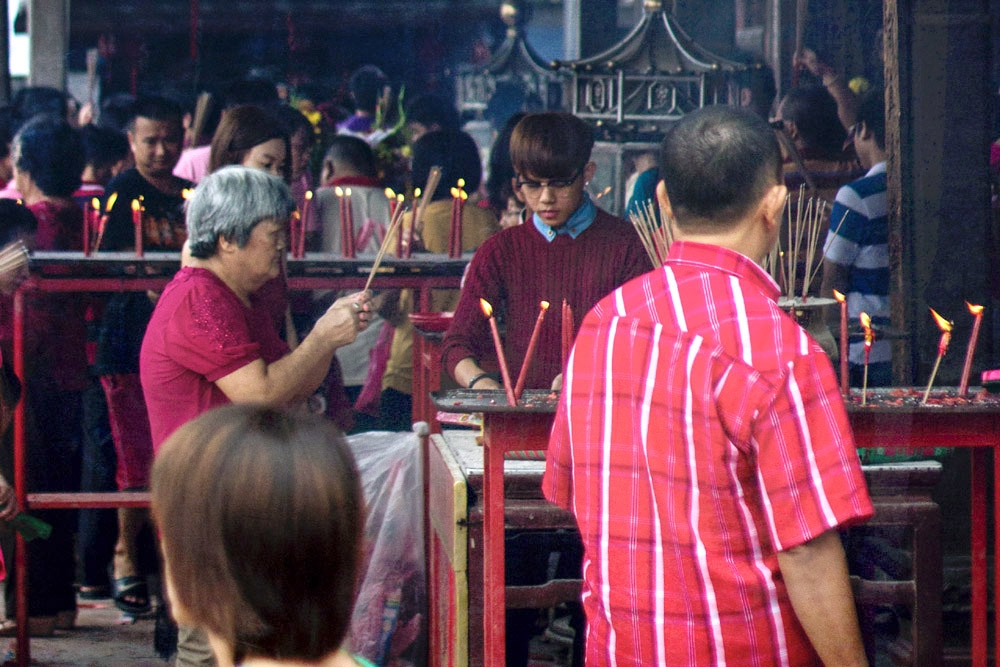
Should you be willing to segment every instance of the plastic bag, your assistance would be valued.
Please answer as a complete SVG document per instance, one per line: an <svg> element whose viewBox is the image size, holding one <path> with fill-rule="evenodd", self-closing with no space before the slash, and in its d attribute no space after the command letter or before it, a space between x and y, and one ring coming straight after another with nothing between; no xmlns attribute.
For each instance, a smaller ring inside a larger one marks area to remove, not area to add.
<svg viewBox="0 0 1000 667"><path fill-rule="evenodd" d="M381 666L423 665L427 640L425 627L426 591L424 556L422 457L419 438L413 433L369 432L348 437L349 443L358 465L367 507L365 530L366 557L350 629L350 650Z"/></svg>

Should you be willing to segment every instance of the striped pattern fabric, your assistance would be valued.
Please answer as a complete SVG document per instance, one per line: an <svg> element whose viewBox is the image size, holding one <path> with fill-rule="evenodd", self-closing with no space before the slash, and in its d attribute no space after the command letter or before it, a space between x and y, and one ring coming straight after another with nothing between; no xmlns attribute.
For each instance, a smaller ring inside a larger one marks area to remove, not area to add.
<svg viewBox="0 0 1000 667"><path fill-rule="evenodd" d="M831 212L830 229L824 249L825 261L850 268L850 283L846 294L849 316L855 324L861 311L868 313L874 324L890 324L888 230L886 183L886 164L882 162L873 166L865 176L841 188L838 192ZM891 362L891 346L888 340L876 340L870 354L870 363ZM856 365L864 364L864 342L851 343L849 354L850 363Z"/></svg>
<svg viewBox="0 0 1000 667"><path fill-rule="evenodd" d="M817 658L795 617L778 569L776 552L804 543L832 528L868 518L873 513L833 369L818 345L776 306L778 287L758 266L744 256L715 246L676 242L664 267L629 282L599 302L584 320L574 346L550 442L543 488L546 498L575 513L585 546L583 601L588 620L587 665L813 665Z"/></svg>

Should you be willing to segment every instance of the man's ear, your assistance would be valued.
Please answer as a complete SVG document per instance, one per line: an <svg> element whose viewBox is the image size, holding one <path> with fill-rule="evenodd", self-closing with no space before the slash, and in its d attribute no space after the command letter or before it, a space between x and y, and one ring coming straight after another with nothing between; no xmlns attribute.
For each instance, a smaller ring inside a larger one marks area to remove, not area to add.
<svg viewBox="0 0 1000 667"><path fill-rule="evenodd" d="M583 178L585 183L589 183L593 178L596 172L597 166L595 162L591 161L585 165L583 172Z"/></svg>
<svg viewBox="0 0 1000 667"><path fill-rule="evenodd" d="M782 212L785 206L788 190L784 184L775 184L768 189L761 201L759 210L769 230L780 227L782 219Z"/></svg>
<svg viewBox="0 0 1000 667"><path fill-rule="evenodd" d="M659 180L655 190L661 216L661 220L665 225L668 221L672 221L674 217L672 210L672 206L663 180Z"/></svg>

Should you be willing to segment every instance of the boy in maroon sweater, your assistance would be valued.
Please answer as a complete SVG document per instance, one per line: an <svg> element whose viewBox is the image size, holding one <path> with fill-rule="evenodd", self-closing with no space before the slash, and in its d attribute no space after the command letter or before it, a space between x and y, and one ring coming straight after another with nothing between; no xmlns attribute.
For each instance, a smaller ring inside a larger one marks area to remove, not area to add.
<svg viewBox="0 0 1000 667"><path fill-rule="evenodd" d="M480 308L481 297L492 305L497 319L506 325L504 351L513 378L519 373L542 300L550 302L552 311L545 319L526 380L526 388L548 388L562 371L560 309L564 299L573 307L574 330L597 301L625 282L652 269L638 235L628 223L597 208L585 191L585 184L592 178L597 167L590 159L594 141L592 129L583 121L567 112L528 114L515 128L510 141L511 160L515 171L514 187L533 214L522 223L493 235L481 246L472 259L451 326L443 339L442 364L460 386L487 390L500 387L494 376L483 371L480 360L495 356L487 319Z"/></svg>

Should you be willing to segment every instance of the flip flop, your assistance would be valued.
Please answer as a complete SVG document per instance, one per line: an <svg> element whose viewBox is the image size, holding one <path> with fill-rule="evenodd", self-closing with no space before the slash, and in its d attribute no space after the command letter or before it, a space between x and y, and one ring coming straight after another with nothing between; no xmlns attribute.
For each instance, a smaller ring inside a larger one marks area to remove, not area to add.
<svg viewBox="0 0 1000 667"><path fill-rule="evenodd" d="M113 600L117 608L128 614L137 615L145 614L151 611L151 604L147 585L144 577L138 576L127 576L114 580L114 591Z"/></svg>

